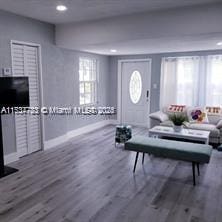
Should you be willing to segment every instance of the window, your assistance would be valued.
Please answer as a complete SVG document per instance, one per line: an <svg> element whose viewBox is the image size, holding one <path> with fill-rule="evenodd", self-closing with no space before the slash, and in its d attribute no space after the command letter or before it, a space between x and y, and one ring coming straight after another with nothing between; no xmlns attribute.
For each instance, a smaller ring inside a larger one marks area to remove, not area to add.
<svg viewBox="0 0 222 222"><path fill-rule="evenodd" d="M161 75L161 86L160 107L167 106L171 104L178 104L190 106L222 106L222 55L214 55L212 56L200 56L169 58L162 58Z"/></svg>
<svg viewBox="0 0 222 222"><path fill-rule="evenodd" d="M96 93L97 83L97 63L95 59L85 58L80 58L79 61L79 83L80 101L80 105L91 105L96 103L97 97Z"/></svg>

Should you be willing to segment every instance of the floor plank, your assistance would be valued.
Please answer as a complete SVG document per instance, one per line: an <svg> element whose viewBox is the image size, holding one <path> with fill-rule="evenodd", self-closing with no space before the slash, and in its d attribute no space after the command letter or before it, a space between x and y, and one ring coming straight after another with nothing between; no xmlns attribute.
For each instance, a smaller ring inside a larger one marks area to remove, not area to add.
<svg viewBox="0 0 222 222"><path fill-rule="evenodd" d="M222 214L222 197L221 193L222 183L222 152L214 151L209 165L201 165L201 176L197 178L197 187L192 186L192 170L189 163L182 162L145 155L145 161L142 166L142 155L139 156L138 164L135 175L132 173L135 153L123 150L123 145L114 145L115 126L110 125L93 132L77 137L62 146L46 151L38 152L20 159L20 160L10 165L19 169L17 173L1 179L0 184L0 222L7 222L113 222L215 222L220 222ZM133 135L147 135L147 129L133 126Z"/></svg>

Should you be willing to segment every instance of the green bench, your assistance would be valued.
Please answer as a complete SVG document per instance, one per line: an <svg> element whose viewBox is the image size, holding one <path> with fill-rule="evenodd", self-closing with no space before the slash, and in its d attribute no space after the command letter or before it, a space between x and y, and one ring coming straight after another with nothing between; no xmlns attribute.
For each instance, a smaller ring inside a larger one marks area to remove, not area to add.
<svg viewBox="0 0 222 222"><path fill-rule="evenodd" d="M195 178L195 166L197 166L198 174L199 176L199 164L209 163L212 151L212 146L203 144L192 143L188 142L182 142L170 140L153 138L148 137L144 136L135 136L129 140L125 144L125 150L134 151L136 152L136 156L135 161L134 168L133 172L135 172L138 158L139 152L143 153L142 164L144 161L144 154L146 153L151 154L155 156L185 161L192 163L193 179L193 185L196 185Z"/></svg>

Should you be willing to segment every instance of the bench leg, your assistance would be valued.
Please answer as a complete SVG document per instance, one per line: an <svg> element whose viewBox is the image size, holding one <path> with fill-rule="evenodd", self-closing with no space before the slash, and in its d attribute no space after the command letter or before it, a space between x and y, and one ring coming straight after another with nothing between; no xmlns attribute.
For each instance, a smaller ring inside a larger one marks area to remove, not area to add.
<svg viewBox="0 0 222 222"><path fill-rule="evenodd" d="M200 176L199 163L197 163L197 166L198 176Z"/></svg>
<svg viewBox="0 0 222 222"><path fill-rule="evenodd" d="M137 152L136 155L135 161L134 168L133 172L135 173L137 163L139 152Z"/></svg>
<svg viewBox="0 0 222 222"><path fill-rule="evenodd" d="M193 185L195 186L196 185L195 176L195 162L192 162L192 166L193 176Z"/></svg>
<svg viewBox="0 0 222 222"><path fill-rule="evenodd" d="M144 159L145 153L143 153L142 160L142 164L144 164Z"/></svg>

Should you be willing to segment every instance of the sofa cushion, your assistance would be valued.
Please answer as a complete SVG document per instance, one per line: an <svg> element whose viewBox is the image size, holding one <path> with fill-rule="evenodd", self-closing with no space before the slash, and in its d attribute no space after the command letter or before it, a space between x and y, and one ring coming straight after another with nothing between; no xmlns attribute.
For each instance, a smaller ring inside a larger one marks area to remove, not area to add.
<svg viewBox="0 0 222 222"><path fill-rule="evenodd" d="M222 119L218 121L217 126L216 124L217 129L221 129L222 127Z"/></svg>
<svg viewBox="0 0 222 222"><path fill-rule="evenodd" d="M163 126L173 127L173 122L169 120L167 120L162 122L161 121L160 125Z"/></svg>
<svg viewBox="0 0 222 222"><path fill-rule="evenodd" d="M192 129L203 130L210 131L210 136L214 137L218 137L220 136L220 132L219 129L217 129L215 125L211 124L207 124L201 123L203 124L195 123L191 123L187 125L187 128Z"/></svg>
<svg viewBox="0 0 222 222"><path fill-rule="evenodd" d="M220 115L208 114L208 119L210 124L214 124L217 125L218 123L222 118L222 116Z"/></svg>
<svg viewBox="0 0 222 222"><path fill-rule="evenodd" d="M149 114L149 117L152 119L159 120L161 122L168 120L168 115L165 113L161 111L159 111Z"/></svg>

